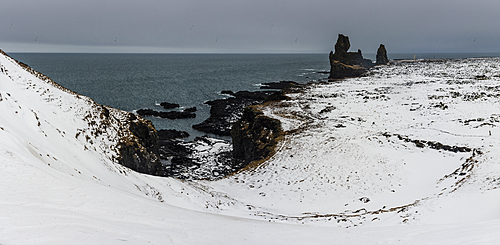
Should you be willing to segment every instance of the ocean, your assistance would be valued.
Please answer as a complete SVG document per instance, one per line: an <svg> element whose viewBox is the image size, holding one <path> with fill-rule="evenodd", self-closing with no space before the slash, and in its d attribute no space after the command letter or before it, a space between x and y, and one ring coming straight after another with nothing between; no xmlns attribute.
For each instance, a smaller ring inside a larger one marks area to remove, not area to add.
<svg viewBox="0 0 500 245"><path fill-rule="evenodd" d="M223 90L241 91L245 90L252 91L259 90L260 83L284 81L293 81L301 83L314 82L327 80L328 75L320 72L329 70L328 54L138 54L82 54L60 53L10 53L12 57L30 66L63 86L80 94L90 97L98 103L131 112L142 109L164 110L158 105L162 102L179 103L181 108L197 107L197 117L193 119L180 119L174 120L152 117L145 117L151 120L157 129L175 129L185 131L191 135L190 139L207 134L190 128L193 125L201 122L210 116L210 107L204 103L211 100L224 98L228 96L219 93ZM496 54L415 54L417 59L442 58L458 58L500 56ZM413 59L413 54L389 54L389 59ZM375 54L364 54L365 57L375 60Z"/></svg>

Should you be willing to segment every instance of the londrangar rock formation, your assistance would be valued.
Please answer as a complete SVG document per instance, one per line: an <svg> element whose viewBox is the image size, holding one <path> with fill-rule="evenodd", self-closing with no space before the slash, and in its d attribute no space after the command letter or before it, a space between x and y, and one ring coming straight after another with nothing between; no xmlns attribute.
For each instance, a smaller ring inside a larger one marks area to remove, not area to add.
<svg viewBox="0 0 500 245"><path fill-rule="evenodd" d="M348 52L350 46L349 37L339 33L337 41L335 45L335 54L332 50L329 55L330 63L331 67L329 79L340 79L350 77L357 77L361 75L367 71L367 69L373 66L373 62L369 59L364 59L360 49L356 52ZM377 65L382 64L387 64L388 62L386 50L384 45L381 45L377 53Z"/></svg>
<svg viewBox="0 0 500 245"><path fill-rule="evenodd" d="M349 37L339 34L337 42L335 45L335 53L330 53L330 59L333 60L338 61L346 65L352 65L350 66L358 65L364 67L368 67L373 66L372 61L368 59L364 59L360 49L356 52L348 52L350 46Z"/></svg>

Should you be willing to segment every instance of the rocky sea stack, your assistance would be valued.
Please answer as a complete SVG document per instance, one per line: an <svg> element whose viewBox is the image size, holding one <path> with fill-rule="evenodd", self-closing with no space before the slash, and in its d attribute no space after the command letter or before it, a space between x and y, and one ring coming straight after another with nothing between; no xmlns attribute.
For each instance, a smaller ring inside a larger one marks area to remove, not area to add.
<svg viewBox="0 0 500 245"><path fill-rule="evenodd" d="M358 52L348 52L350 46L349 37L339 33L337 41L335 45L335 53L332 51L330 52L329 57L331 67L329 79L340 79L350 77L356 77L360 76L367 71L370 67L374 66L373 62L369 59L363 58L361 50L356 51ZM376 65L388 63L387 53L385 49L385 46L381 44L378 50L377 54L377 58Z"/></svg>
<svg viewBox="0 0 500 245"><path fill-rule="evenodd" d="M381 43L377 51L376 58L376 65L387 65L389 62L389 60L387 56L387 52L384 45L382 44Z"/></svg>

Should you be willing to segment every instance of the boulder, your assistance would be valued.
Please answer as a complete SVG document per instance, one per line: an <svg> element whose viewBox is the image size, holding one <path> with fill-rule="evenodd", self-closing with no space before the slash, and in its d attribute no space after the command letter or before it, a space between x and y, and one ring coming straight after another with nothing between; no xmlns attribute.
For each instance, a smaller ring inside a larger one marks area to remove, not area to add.
<svg viewBox="0 0 500 245"><path fill-rule="evenodd" d="M387 65L389 62L388 55L387 57L387 52L384 45L382 44L381 43L377 51L376 58L376 65Z"/></svg>

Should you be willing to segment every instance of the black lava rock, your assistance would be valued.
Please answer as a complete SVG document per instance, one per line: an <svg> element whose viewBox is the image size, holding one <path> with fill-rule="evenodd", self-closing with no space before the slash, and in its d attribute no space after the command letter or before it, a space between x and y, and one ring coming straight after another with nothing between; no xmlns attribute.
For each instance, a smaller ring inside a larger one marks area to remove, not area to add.
<svg viewBox="0 0 500 245"><path fill-rule="evenodd" d="M166 102L162 102L161 104L160 102L160 106L161 106L165 109L172 109L180 107L180 105L178 104Z"/></svg>
<svg viewBox="0 0 500 245"><path fill-rule="evenodd" d="M192 113L197 111L197 108L195 107L190 107L192 108L188 108L184 109L184 112L188 112Z"/></svg>
<svg viewBox="0 0 500 245"><path fill-rule="evenodd" d="M281 81L279 82L263 83L261 87L259 88L264 89L278 89L280 90L289 88L294 87L296 87L301 86L297 83L292 81Z"/></svg>
<svg viewBox="0 0 500 245"><path fill-rule="evenodd" d="M159 140L176 139L185 138L190 136L188 132L170 129L164 130L166 129L161 129L163 130L158 130L157 133Z"/></svg>
<svg viewBox="0 0 500 245"><path fill-rule="evenodd" d="M226 91L227 94L231 94L235 97L225 99L221 99L205 102L212 107L210 111L211 116L203 122L192 126L196 130L221 136L230 136L231 127L241 116L245 107L262 103L266 101L271 96L280 92L268 91L258 91L254 92L244 91L240 91L236 93ZM276 98L282 98L284 97L276 96Z"/></svg>
<svg viewBox="0 0 500 245"><path fill-rule="evenodd" d="M137 113L142 116L154 116L163 118L174 119L178 119L195 118L196 114L193 113L188 111L175 111L163 112L155 111L151 109L141 109L137 110Z"/></svg>
<svg viewBox="0 0 500 245"><path fill-rule="evenodd" d="M228 147L226 150L218 150L218 143L229 145L230 143L226 141L205 137L196 137L194 140L189 142L173 139L168 139L160 140L160 158L170 164L163 164L163 176L192 180L197 179L204 179L213 180L221 178L238 170L245 166L243 161L233 158L232 153ZM210 150L203 151L195 150L201 145L205 148L215 149L214 151Z"/></svg>

